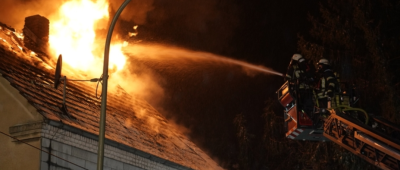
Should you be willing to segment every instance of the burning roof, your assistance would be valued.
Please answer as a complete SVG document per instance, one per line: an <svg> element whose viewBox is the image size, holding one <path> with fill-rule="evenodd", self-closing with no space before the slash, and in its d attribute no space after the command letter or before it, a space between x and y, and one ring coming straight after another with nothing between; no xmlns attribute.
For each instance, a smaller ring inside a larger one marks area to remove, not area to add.
<svg viewBox="0 0 400 170"><path fill-rule="evenodd" d="M61 111L62 97L62 86L57 89L53 88L54 67L52 63L42 59L46 58L45 54L37 54L24 46L21 34L0 25L0 72L3 77L9 81L32 106L34 106L47 122L59 122L67 126L78 129L97 135L100 110L100 101L95 95L95 85L91 84L78 83L68 82L66 101L68 108L68 113ZM107 139L118 143L178 164L195 169L220 169L216 163L186 137L178 132L174 126L161 114L145 101L137 98L128 94L121 88L117 88L115 91L109 92L106 123L106 137Z"/></svg>

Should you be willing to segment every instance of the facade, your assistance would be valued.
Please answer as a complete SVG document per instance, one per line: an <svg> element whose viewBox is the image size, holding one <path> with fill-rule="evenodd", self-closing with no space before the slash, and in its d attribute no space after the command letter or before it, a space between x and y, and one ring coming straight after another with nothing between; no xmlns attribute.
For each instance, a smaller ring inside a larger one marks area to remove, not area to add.
<svg viewBox="0 0 400 170"><path fill-rule="evenodd" d="M80 83L68 82L66 99L67 111L62 107L63 96L62 83L56 90L53 85L54 80L54 67L42 59L48 57L44 53L38 54L34 53L23 45L23 41L14 31L0 25L0 131L17 138L26 143L22 143L7 136L0 134L0 169L48 170L57 169L96 169L97 164L98 126L100 111L100 99L95 97L95 87ZM121 89L109 92L107 113L104 170L131 170L154 169L166 170L179 169L185 170L190 169L221 169L212 159L187 138L178 131L156 110L145 101L132 97Z"/></svg>

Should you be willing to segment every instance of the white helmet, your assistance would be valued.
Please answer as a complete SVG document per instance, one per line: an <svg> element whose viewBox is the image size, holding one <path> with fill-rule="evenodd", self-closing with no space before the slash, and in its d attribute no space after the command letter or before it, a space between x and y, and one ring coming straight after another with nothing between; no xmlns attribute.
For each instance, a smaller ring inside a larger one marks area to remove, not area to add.
<svg viewBox="0 0 400 170"><path fill-rule="evenodd" d="M292 58L292 60L299 61L299 59L303 58L302 57L302 55L300 54L294 54Z"/></svg>
<svg viewBox="0 0 400 170"><path fill-rule="evenodd" d="M329 60L325 59L326 58L322 58L322 60L321 58L317 64L319 64L330 65Z"/></svg>

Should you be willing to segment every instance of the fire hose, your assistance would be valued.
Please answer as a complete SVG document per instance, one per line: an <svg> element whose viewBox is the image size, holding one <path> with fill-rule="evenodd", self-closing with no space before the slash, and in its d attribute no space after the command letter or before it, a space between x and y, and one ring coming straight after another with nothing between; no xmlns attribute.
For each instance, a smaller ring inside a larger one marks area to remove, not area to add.
<svg viewBox="0 0 400 170"><path fill-rule="evenodd" d="M337 108L341 111L345 112L350 111L358 111L364 113L365 117L365 124L368 124L369 120L369 117L367 113L363 109L350 107L350 106L343 105L339 105L335 108Z"/></svg>

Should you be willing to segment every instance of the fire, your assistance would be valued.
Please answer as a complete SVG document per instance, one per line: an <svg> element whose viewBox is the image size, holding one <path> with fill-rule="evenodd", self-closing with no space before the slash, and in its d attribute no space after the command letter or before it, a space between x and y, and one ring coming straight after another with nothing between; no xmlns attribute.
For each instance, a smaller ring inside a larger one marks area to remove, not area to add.
<svg viewBox="0 0 400 170"><path fill-rule="evenodd" d="M62 5L59 10L59 13L51 18L50 29L50 35L49 39L51 48L54 56L58 56L58 54L62 54L64 63L69 64L72 68L97 74L102 71L104 41L100 42L96 41L96 29L100 28L105 29L108 24L109 14L108 10L109 6L107 0L99 0L95 1L87 0L69 0ZM123 44L112 44L110 51L110 68L116 71L121 70L125 64L125 57L121 50Z"/></svg>
<svg viewBox="0 0 400 170"><path fill-rule="evenodd" d="M114 69L115 66L117 70L120 70L125 65L126 61L125 56L121 50L124 45L122 44L112 44L110 48L110 60L111 66Z"/></svg>

